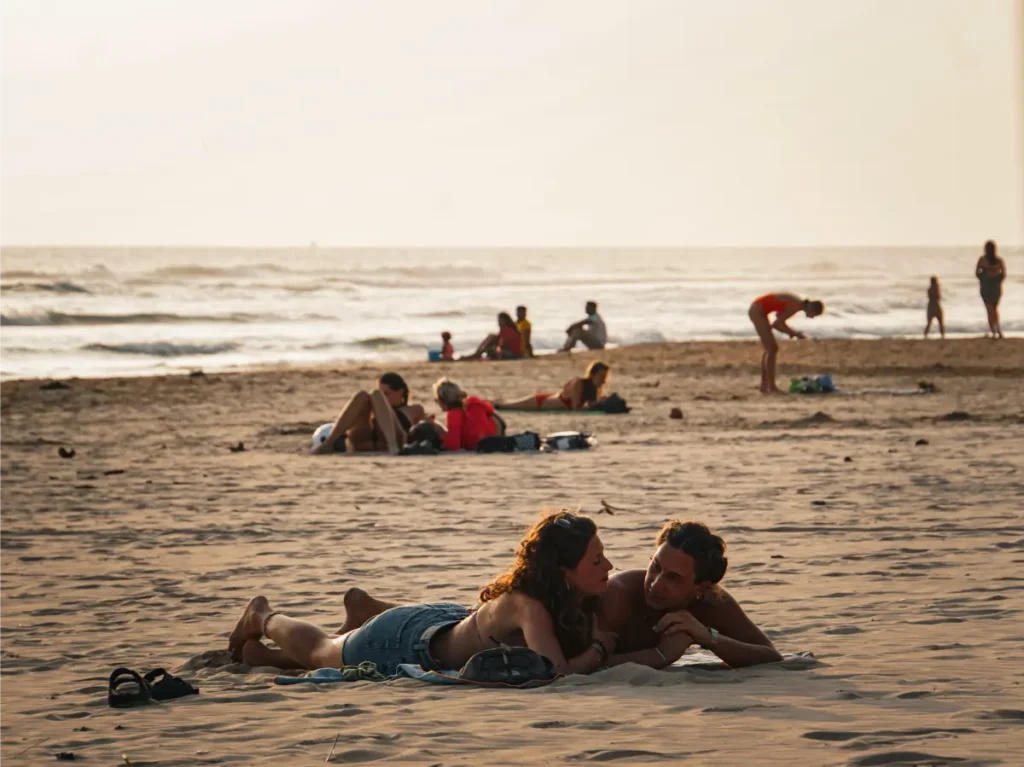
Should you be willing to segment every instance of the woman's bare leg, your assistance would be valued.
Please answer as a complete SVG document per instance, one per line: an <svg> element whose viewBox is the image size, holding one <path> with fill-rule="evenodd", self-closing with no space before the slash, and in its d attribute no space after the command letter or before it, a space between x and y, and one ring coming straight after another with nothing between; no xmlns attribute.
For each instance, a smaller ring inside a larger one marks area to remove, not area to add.
<svg viewBox="0 0 1024 767"><path fill-rule="evenodd" d="M361 421L367 420L370 412L370 395L364 391L358 391L349 401L342 410L335 422L327 438L323 443L312 450L313 454L325 454L333 452L335 443L340 439L344 439L347 431Z"/></svg>
<svg viewBox="0 0 1024 767"><path fill-rule="evenodd" d="M556 395L550 395L544 399L538 404L537 395L531 395L523 398L498 405L499 409L503 410L518 411L538 411L567 410L569 409L561 399Z"/></svg>
<svg viewBox="0 0 1024 767"><path fill-rule="evenodd" d="M766 375L767 379L768 387L766 391L770 393L779 393L776 383L777 342L773 340L773 348L768 351L766 363L767 371Z"/></svg>
<svg viewBox="0 0 1024 767"><path fill-rule="evenodd" d="M490 334L483 339L475 351L471 354L460 357L460 360L481 359L487 350L497 345L498 337L496 334Z"/></svg>
<svg viewBox="0 0 1024 767"><path fill-rule="evenodd" d="M365 591L359 588L349 588L344 597L344 602L346 613L345 623L337 630L339 635L352 631L360 627L369 619L394 607L400 606L398 603L386 602L373 598Z"/></svg>
<svg viewBox="0 0 1024 767"><path fill-rule="evenodd" d="M291 669L302 668L302 664L289 657L279 649L271 649L258 640L247 640L242 649L242 662L250 666L268 666L283 669Z"/></svg>
<svg viewBox="0 0 1024 767"><path fill-rule="evenodd" d="M1003 333L1001 329L1001 325L998 304L993 304L991 307L991 311L993 319L994 332L998 338L1004 338Z"/></svg>
<svg viewBox="0 0 1024 767"><path fill-rule="evenodd" d="M390 454L396 455L404 444L407 435L398 422L393 410L382 392L375 390L370 396L374 417L381 433L384 437L387 445L387 449Z"/></svg>
<svg viewBox="0 0 1024 767"><path fill-rule="evenodd" d="M325 667L340 668L342 664L340 637L332 637L315 625L274 612L265 597L257 596L250 601L229 638L229 649L235 659L242 659L245 644L250 640L259 640L264 634L279 646L281 654L301 668L314 669Z"/></svg>
<svg viewBox="0 0 1024 767"><path fill-rule="evenodd" d="M778 346L766 314L759 305L755 304L750 307L748 315L756 329L764 350L762 357L762 379L760 389L762 393L778 392L775 381L775 363Z"/></svg>
<svg viewBox="0 0 1024 767"><path fill-rule="evenodd" d="M530 395L517 400L499 403L495 403L497 407L503 410L530 411L535 411L541 409L538 405L535 395Z"/></svg>
<svg viewBox="0 0 1024 767"><path fill-rule="evenodd" d="M944 318L943 312L940 310L937 315L937 318L940 331L940 335L943 340L945 339Z"/></svg>
<svg viewBox="0 0 1024 767"><path fill-rule="evenodd" d="M409 419L411 425L415 425L426 418L426 413L424 407L419 404L413 404L409 405L406 405L401 408Z"/></svg>

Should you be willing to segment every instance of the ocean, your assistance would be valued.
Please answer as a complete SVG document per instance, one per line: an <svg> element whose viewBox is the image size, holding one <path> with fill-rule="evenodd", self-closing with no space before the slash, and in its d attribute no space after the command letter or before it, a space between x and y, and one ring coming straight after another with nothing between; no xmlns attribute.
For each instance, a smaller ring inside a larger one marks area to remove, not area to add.
<svg viewBox="0 0 1024 767"><path fill-rule="evenodd" d="M755 338L747 313L752 298L769 291L788 291L826 301L826 315L812 320L799 316L791 324L817 337L916 337L923 331L929 276L939 276L948 336L980 335L988 328L973 269L981 247L761 249L755 248L677 249L343 249L311 246L302 248L4 247L0 253L0 378L128 376L356 362L395 362L425 359L429 349L440 348L440 331L450 330L457 354L470 352L487 333L496 331L496 313L528 305L536 352L552 351L563 342L565 326L582 317L584 301L595 299L608 327L610 344L624 345L648 342ZM1001 248L1009 272L1000 309L1005 333L1024 334L1024 247Z"/></svg>

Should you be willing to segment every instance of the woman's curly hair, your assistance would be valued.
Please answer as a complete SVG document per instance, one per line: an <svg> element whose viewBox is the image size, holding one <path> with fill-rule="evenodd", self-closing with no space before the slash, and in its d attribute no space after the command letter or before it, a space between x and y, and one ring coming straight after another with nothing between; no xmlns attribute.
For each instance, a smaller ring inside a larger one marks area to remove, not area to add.
<svg viewBox="0 0 1024 767"><path fill-rule="evenodd" d="M597 525L589 518L566 511L549 512L528 531L517 550L515 562L510 569L485 587L480 594L480 603L488 602L508 593L521 592L541 602L552 617L556 636L566 657L573 657L584 651L591 642L592 620L598 601L597 597L582 597L568 586L561 568L575 568L583 558L590 543L597 531Z"/></svg>

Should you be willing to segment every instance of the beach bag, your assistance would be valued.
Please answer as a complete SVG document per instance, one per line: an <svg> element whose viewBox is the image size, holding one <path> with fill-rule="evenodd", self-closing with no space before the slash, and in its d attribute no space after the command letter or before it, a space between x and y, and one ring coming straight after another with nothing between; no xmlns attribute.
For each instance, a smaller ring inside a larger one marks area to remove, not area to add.
<svg viewBox="0 0 1024 767"><path fill-rule="evenodd" d="M431 423L426 421L422 421L413 426L409 431L407 441L410 445L416 443L424 442L433 447L439 451L443 449L443 442L441 436L433 427Z"/></svg>
<svg viewBox="0 0 1024 767"><path fill-rule="evenodd" d="M587 449L591 448L594 442L589 433L579 432L559 432L548 435L544 438L542 448L549 451L558 450L574 450Z"/></svg>
<svg viewBox="0 0 1024 767"><path fill-rule="evenodd" d="M555 667L549 659L526 647L510 647L502 646L481 651L470 658L459 673L460 678L485 683L499 683L513 685L519 685L536 680L552 680L558 677Z"/></svg>
<svg viewBox="0 0 1024 767"><path fill-rule="evenodd" d="M539 435L528 431L520 434L503 436L494 435L482 438L478 444L477 453L509 452L518 451L534 451L539 450L541 443Z"/></svg>
<svg viewBox="0 0 1024 767"><path fill-rule="evenodd" d="M608 414L615 414L628 413L631 409L627 404L625 400L616 393L611 393L592 404L587 410L601 411Z"/></svg>

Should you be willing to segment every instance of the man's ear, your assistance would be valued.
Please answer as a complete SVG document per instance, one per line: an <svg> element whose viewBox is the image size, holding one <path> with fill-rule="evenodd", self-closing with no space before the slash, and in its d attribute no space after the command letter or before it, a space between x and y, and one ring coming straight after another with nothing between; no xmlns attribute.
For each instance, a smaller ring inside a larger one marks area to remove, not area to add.
<svg viewBox="0 0 1024 767"><path fill-rule="evenodd" d="M697 599L702 599L714 585L709 581L705 581L696 585L694 589L694 597Z"/></svg>

